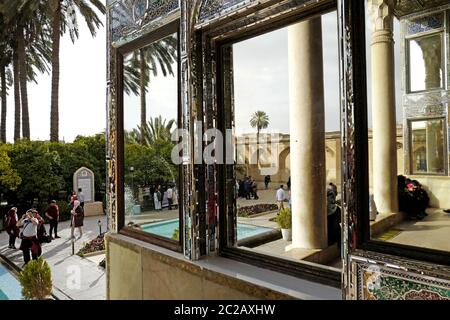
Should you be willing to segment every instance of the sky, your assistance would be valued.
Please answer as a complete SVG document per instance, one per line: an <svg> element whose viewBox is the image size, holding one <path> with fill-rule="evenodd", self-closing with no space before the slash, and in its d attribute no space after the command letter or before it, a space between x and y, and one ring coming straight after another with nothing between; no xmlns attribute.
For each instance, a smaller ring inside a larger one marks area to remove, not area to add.
<svg viewBox="0 0 450 320"><path fill-rule="evenodd" d="M95 38L92 37L86 25L79 18L80 34L79 38L73 45L68 34L63 36L60 47L60 71L59 114L60 118L59 133L60 140L70 142L74 140L77 135L93 135L104 131L106 126L106 30L104 26L99 29ZM28 82L28 94L31 140L49 140L50 130L51 75L40 75L38 79L38 85L33 82ZM7 129L7 140L12 143L14 132L14 92L11 87L8 98ZM105 26L106 20L105 16L100 15Z"/></svg>
<svg viewBox="0 0 450 320"><path fill-rule="evenodd" d="M233 45L234 55L234 69L236 116L236 130L237 134L254 131L249 124L250 115L257 110L266 110L270 119L270 129L276 132L289 133L289 99L287 43L287 27ZM62 37L60 59L61 68L60 81L60 139L70 142L78 135L91 135L104 131L106 124L106 34L104 26L99 30L96 37L92 38L85 24L80 23L80 37L73 46L68 34ZM322 16L324 69L325 115L326 131L339 131L339 69L336 12ZM28 83L31 135L32 139L49 140L51 75L43 75L38 78L38 84ZM160 75L153 79L147 96L148 118L159 116L168 119L176 118L177 84L175 77L164 77ZM125 95L125 129L129 130L139 125L139 97ZM397 21L394 27L395 31L397 122L401 122L402 115L401 102L401 94L399 26ZM14 105L13 90L10 90L8 101L7 134L8 142L13 140ZM369 124L371 120L370 111L371 89L370 72L370 23L367 23L366 33L367 37Z"/></svg>
<svg viewBox="0 0 450 320"><path fill-rule="evenodd" d="M254 133L255 129L250 126L249 121L253 113L258 110L265 111L269 117L269 126L267 130L271 132L289 133L289 98L288 29L286 27L233 45L233 56L236 121L236 131L238 135L244 133ZM339 90L339 71L337 15L335 11L322 16L323 61L325 106L325 128L327 132L340 130ZM402 123L401 93L399 23L395 22L395 35L396 85L397 115L397 122ZM367 38L368 92L368 121L371 128L371 82L370 63L371 59L370 48L370 23L367 23Z"/></svg>

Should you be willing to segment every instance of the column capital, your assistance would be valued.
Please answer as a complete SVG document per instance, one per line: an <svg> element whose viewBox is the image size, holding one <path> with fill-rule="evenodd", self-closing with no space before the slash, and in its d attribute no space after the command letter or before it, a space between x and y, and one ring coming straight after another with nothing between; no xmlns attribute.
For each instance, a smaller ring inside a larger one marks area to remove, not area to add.
<svg viewBox="0 0 450 320"><path fill-rule="evenodd" d="M372 32L381 31L393 31L393 10L397 0L367 0L368 6L370 11L372 26Z"/></svg>

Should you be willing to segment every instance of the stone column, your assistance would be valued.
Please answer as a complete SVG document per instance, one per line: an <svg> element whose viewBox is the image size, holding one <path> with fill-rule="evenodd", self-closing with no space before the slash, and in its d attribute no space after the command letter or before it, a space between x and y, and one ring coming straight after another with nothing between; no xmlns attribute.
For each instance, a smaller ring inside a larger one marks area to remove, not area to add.
<svg viewBox="0 0 450 320"><path fill-rule="evenodd" d="M369 7L372 15L371 69L372 79L372 102L373 148L373 183L374 197L377 208L380 213L390 213L398 211L397 182L396 119L395 82L393 26L393 8L394 0L368 0Z"/></svg>
<svg viewBox="0 0 450 320"><path fill-rule="evenodd" d="M289 70L290 126L290 146L292 213L292 248L327 248L326 199L325 139L324 100L322 42L322 34L321 17L298 23L290 27L288 33Z"/></svg>
<svg viewBox="0 0 450 320"><path fill-rule="evenodd" d="M442 67L441 63L442 59L441 58L442 52L441 41L436 41L436 36L421 38L417 41L422 51L424 61L425 65L425 88L427 89L440 88L442 83L441 74L441 69Z"/></svg>

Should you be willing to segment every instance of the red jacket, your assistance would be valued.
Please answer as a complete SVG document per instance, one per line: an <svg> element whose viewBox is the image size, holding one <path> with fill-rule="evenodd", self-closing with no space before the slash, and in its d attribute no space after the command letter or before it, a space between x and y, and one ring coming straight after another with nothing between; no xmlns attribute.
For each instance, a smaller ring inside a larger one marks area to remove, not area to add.
<svg viewBox="0 0 450 320"><path fill-rule="evenodd" d="M11 210L7 213L7 218L5 222L5 230L6 230L8 234L14 234L17 238L19 235L20 231L16 224L17 224L17 216L15 211Z"/></svg>

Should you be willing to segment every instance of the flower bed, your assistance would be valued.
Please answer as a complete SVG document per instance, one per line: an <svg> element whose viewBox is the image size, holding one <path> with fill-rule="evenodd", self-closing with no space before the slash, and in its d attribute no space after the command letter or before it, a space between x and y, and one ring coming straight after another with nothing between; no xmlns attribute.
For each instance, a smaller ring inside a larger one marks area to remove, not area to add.
<svg viewBox="0 0 450 320"><path fill-rule="evenodd" d="M104 238L104 234L101 234L94 239L85 244L78 252L77 255L81 256L82 257L88 254L96 252L100 252L105 250Z"/></svg>
<svg viewBox="0 0 450 320"><path fill-rule="evenodd" d="M257 214L267 212L274 211L278 209L278 206L275 204L258 204L256 205L241 207L238 210L238 216L243 217L250 217Z"/></svg>

